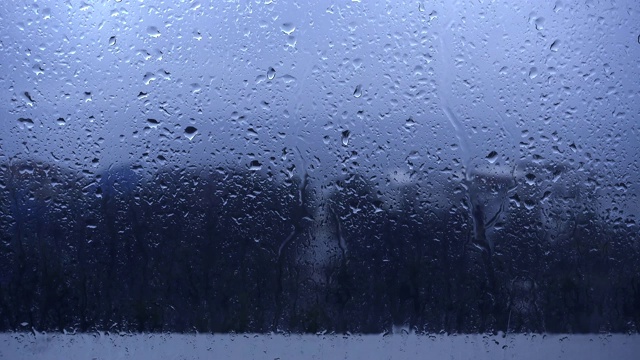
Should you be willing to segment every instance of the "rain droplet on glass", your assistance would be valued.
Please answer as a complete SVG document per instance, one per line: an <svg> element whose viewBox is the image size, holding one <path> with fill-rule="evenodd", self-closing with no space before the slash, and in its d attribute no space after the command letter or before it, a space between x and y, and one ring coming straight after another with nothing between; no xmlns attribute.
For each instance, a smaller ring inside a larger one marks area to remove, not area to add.
<svg viewBox="0 0 640 360"><path fill-rule="evenodd" d="M187 126L184 130L184 135L187 139L191 140L196 136L198 129L192 126Z"/></svg>
<svg viewBox="0 0 640 360"><path fill-rule="evenodd" d="M486 157L486 158L492 165L496 161L498 157L498 153L495 151L491 151Z"/></svg>
<svg viewBox="0 0 640 360"><path fill-rule="evenodd" d="M287 35L291 35L295 30L296 29L294 24L292 23L286 22L288 23L283 23L281 26L281 31Z"/></svg>
<svg viewBox="0 0 640 360"><path fill-rule="evenodd" d="M347 146L349 141L350 133L350 131L349 130L345 130L341 132L342 138L342 144L345 146Z"/></svg>
<svg viewBox="0 0 640 360"><path fill-rule="evenodd" d="M32 119L28 118L18 118L18 120L19 124L20 124L28 129L31 129L34 125L34 123Z"/></svg>
<svg viewBox="0 0 640 360"><path fill-rule="evenodd" d="M253 159L249 165L249 170L252 171L258 171L262 169L262 164L258 161Z"/></svg>
<svg viewBox="0 0 640 360"><path fill-rule="evenodd" d="M362 95L361 85L357 85L353 93L353 96L357 98L360 98Z"/></svg>
<svg viewBox="0 0 640 360"><path fill-rule="evenodd" d="M161 35L160 32L157 27L153 26L151 26L147 28L147 34L151 37L156 38L160 36Z"/></svg>
<svg viewBox="0 0 640 360"><path fill-rule="evenodd" d="M148 118L147 121L148 126L151 128L157 128L160 123L158 120L152 118Z"/></svg>

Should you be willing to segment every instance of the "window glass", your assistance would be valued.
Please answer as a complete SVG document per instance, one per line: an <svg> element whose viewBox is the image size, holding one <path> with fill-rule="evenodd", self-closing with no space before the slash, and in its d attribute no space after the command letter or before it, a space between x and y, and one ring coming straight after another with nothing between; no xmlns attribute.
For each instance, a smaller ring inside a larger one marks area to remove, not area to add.
<svg viewBox="0 0 640 360"><path fill-rule="evenodd" d="M0 331L217 332L386 333L403 330L421 333L573 333L636 332L640 323L639 135L640 93L640 6L634 1L533 2L445 1L134 1L69 1L2 2L0 9Z"/></svg>

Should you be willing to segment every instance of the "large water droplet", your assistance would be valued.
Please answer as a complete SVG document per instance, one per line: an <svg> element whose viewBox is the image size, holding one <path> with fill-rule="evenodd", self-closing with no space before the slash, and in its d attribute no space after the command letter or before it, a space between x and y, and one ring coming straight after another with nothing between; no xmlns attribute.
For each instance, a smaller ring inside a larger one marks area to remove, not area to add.
<svg viewBox="0 0 640 360"><path fill-rule="evenodd" d="M357 98L360 98L362 95L361 85L357 85L354 91L353 96Z"/></svg>
<svg viewBox="0 0 640 360"><path fill-rule="evenodd" d="M409 128L414 126L416 125L416 121L411 117L409 117L405 122L405 127Z"/></svg>
<svg viewBox="0 0 640 360"><path fill-rule="evenodd" d="M349 130L345 130L341 132L342 136L342 144L345 146L347 146L349 141L350 133L350 131Z"/></svg>
<svg viewBox="0 0 640 360"><path fill-rule="evenodd" d="M525 175L526 181L528 185L534 185L534 184L536 177L533 173L529 173Z"/></svg>
<svg viewBox="0 0 640 360"><path fill-rule="evenodd" d="M187 126L184 130L184 135L187 139L191 140L196 136L198 129L192 126Z"/></svg>
<svg viewBox="0 0 640 360"><path fill-rule="evenodd" d="M270 66L267 72L267 77L269 80L273 80L275 77L276 72L274 68Z"/></svg>
<svg viewBox="0 0 640 360"><path fill-rule="evenodd" d="M283 23L281 26L281 31L286 34L289 35L291 35L295 30L296 29L294 24L292 23L286 22L288 23Z"/></svg>
<svg viewBox="0 0 640 360"><path fill-rule="evenodd" d="M34 123L32 119L28 118L18 118L18 121L20 125L30 129L34 126Z"/></svg>
<svg viewBox="0 0 640 360"><path fill-rule="evenodd" d="M41 64L35 64L32 68L33 72L37 75L39 75L44 74L44 70Z"/></svg>
<svg viewBox="0 0 640 360"><path fill-rule="evenodd" d="M297 80L296 79L296 78L292 76L287 74L282 77L282 81L283 79L284 83L289 84Z"/></svg>
<svg viewBox="0 0 640 360"><path fill-rule="evenodd" d="M116 45L116 36L111 36L109 39L109 45L112 46Z"/></svg>
<svg viewBox="0 0 640 360"><path fill-rule="evenodd" d="M262 165L259 161L255 160L252 160L249 166L249 170L252 171L258 171L262 169Z"/></svg>
<svg viewBox="0 0 640 360"><path fill-rule="evenodd" d="M160 32L157 27L153 26L149 26L147 29L147 34L151 37L156 38L160 36L161 35Z"/></svg>
<svg viewBox="0 0 640 360"><path fill-rule="evenodd" d="M288 36L286 41L286 45L290 47L295 47L297 43L297 40L295 36Z"/></svg>
<svg viewBox="0 0 640 360"><path fill-rule="evenodd" d="M558 51L560 44L560 40L555 40L550 46L550 50L556 52Z"/></svg>
<svg viewBox="0 0 640 360"><path fill-rule="evenodd" d="M152 118L148 118L150 119L147 119L147 123L150 128L157 128L160 123L158 120Z"/></svg>
<svg viewBox="0 0 640 360"><path fill-rule="evenodd" d="M486 157L486 158L492 165L496 161L498 157L498 153L495 151L491 151Z"/></svg>
<svg viewBox="0 0 640 360"><path fill-rule="evenodd" d="M34 101L32 95L31 97L30 93L25 91L23 94L24 97L27 104L28 105L33 106Z"/></svg>
<svg viewBox="0 0 640 360"><path fill-rule="evenodd" d="M352 60L352 64L354 68L354 69L358 69L362 66L363 60L360 58L356 58Z"/></svg>
<svg viewBox="0 0 640 360"><path fill-rule="evenodd" d="M535 79L538 75L538 71L536 67L532 67L529 71L529 75L528 73L530 79Z"/></svg>
<svg viewBox="0 0 640 360"><path fill-rule="evenodd" d="M151 72L148 72L144 75L143 80L143 81L145 85L149 85L152 81L156 80L156 78L155 74Z"/></svg>

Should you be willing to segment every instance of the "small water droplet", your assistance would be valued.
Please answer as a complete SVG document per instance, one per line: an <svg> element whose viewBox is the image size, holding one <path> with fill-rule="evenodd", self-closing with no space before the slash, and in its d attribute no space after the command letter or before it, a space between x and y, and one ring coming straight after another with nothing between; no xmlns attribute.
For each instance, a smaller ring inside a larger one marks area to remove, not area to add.
<svg viewBox="0 0 640 360"><path fill-rule="evenodd" d="M409 128L414 126L416 125L416 121L411 117L409 117L405 122L405 127Z"/></svg>
<svg viewBox="0 0 640 360"><path fill-rule="evenodd" d="M536 67L532 67L529 71L529 75L528 73L530 79L535 79L538 75L538 71Z"/></svg>
<svg viewBox="0 0 640 360"><path fill-rule="evenodd" d="M424 12L425 10L424 5L420 2L418 5L418 9L420 12Z"/></svg>
<svg viewBox="0 0 640 360"><path fill-rule="evenodd" d="M116 45L116 36L111 36L109 39L109 45L112 46Z"/></svg>
<svg viewBox="0 0 640 360"><path fill-rule="evenodd" d="M296 29L294 24L292 23L286 22L288 23L283 23L281 26L281 31L287 35L291 35L295 30Z"/></svg>
<svg viewBox="0 0 640 360"><path fill-rule="evenodd" d="M267 72L267 77L269 80L273 80L275 77L276 72L274 68L270 66Z"/></svg>
<svg viewBox="0 0 640 360"><path fill-rule="evenodd" d="M550 46L550 50L556 52L558 51L560 44L560 40L555 40Z"/></svg>
<svg viewBox="0 0 640 360"><path fill-rule="evenodd" d="M350 133L350 131L349 130L345 130L341 132L342 136L342 144L345 146L347 146L349 141Z"/></svg>
<svg viewBox="0 0 640 360"><path fill-rule="evenodd" d="M191 140L196 136L198 129L192 126L187 126L184 130L184 135L187 139Z"/></svg>
<svg viewBox="0 0 640 360"><path fill-rule="evenodd" d="M360 98L362 95L361 85L357 85L353 93L353 96L357 98Z"/></svg>

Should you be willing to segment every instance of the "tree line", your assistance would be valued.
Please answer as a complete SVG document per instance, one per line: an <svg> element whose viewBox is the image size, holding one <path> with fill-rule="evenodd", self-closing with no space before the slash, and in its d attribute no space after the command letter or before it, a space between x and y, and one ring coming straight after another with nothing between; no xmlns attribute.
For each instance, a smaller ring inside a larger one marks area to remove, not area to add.
<svg viewBox="0 0 640 360"><path fill-rule="evenodd" d="M636 332L640 323L640 237L633 219L611 219L596 212L587 196L558 200L558 212L540 212L536 205L515 207L516 200L554 197L537 189L522 190L518 199L504 202L513 210L500 215L484 214L471 197L455 196L471 186L463 181L446 186L452 207L432 206L422 200L420 183L403 187L399 208L388 208L378 186L356 172L318 185L305 176L278 182L259 172L220 166L170 167L154 171L131 165L114 167L96 174L33 161L17 161L0 165L0 331L43 330L49 331L218 332L289 332L382 333L400 324L418 332L474 333L479 332ZM563 225L550 236L546 217L562 217Z"/></svg>

